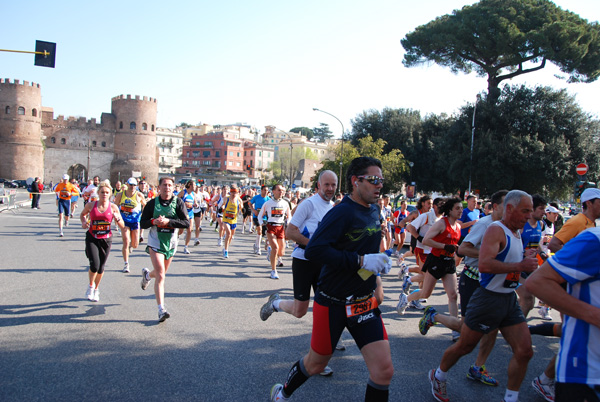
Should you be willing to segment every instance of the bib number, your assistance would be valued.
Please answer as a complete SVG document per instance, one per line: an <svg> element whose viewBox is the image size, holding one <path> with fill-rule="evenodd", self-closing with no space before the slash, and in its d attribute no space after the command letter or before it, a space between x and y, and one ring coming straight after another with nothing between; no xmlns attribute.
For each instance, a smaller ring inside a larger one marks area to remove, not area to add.
<svg viewBox="0 0 600 402"><path fill-rule="evenodd" d="M347 303L345 306L346 310L346 314L349 326L353 326L377 318L379 315L376 310L378 304L374 296L364 301L360 302Z"/></svg>
<svg viewBox="0 0 600 402"><path fill-rule="evenodd" d="M96 236L105 235L110 233L110 222L108 222L103 220L101 221L93 221L92 224L91 228L92 234Z"/></svg>
<svg viewBox="0 0 600 402"><path fill-rule="evenodd" d="M504 287L507 288L513 288L513 289L518 287L520 276L520 272L514 272L507 274L504 283Z"/></svg>

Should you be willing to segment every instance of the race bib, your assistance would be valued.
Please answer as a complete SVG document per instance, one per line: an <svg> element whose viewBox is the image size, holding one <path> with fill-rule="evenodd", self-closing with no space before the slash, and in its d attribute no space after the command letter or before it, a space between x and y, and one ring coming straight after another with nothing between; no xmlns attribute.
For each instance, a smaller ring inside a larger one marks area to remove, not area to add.
<svg viewBox="0 0 600 402"><path fill-rule="evenodd" d="M98 236L105 235L110 233L110 222L108 222L104 220L93 220L92 223L91 227L91 231L94 236Z"/></svg>
<svg viewBox="0 0 600 402"><path fill-rule="evenodd" d="M274 217L283 217L284 211L285 210L281 207L272 207L271 210L271 216Z"/></svg>
<svg viewBox="0 0 600 402"><path fill-rule="evenodd" d="M376 309L378 305L375 297L373 297L361 302L350 302L345 304L346 310L346 314L349 326L354 326L375 319L379 316L378 311Z"/></svg>
<svg viewBox="0 0 600 402"><path fill-rule="evenodd" d="M507 288L517 288L517 287L519 283L520 276L520 272L513 272L506 275L503 287Z"/></svg>

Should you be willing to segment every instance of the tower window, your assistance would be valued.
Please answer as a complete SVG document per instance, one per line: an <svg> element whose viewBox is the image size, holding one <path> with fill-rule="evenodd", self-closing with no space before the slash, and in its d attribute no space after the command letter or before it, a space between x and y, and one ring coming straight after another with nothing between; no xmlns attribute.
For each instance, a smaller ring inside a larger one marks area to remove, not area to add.
<svg viewBox="0 0 600 402"><path fill-rule="evenodd" d="M33 117L37 117L37 111L36 109L32 109L32 115Z"/></svg>
<svg viewBox="0 0 600 402"><path fill-rule="evenodd" d="M92 146L95 147L97 146L97 141L93 140L95 141L92 141Z"/></svg>
<svg viewBox="0 0 600 402"><path fill-rule="evenodd" d="M101 144L102 147L106 147L106 143L104 140Z"/></svg>
<svg viewBox="0 0 600 402"><path fill-rule="evenodd" d="M6 106L5 110L5 114L10 114L10 106Z"/></svg>
<svg viewBox="0 0 600 402"><path fill-rule="evenodd" d="M119 124L119 129L123 129L123 123L122 120Z"/></svg>
<svg viewBox="0 0 600 402"><path fill-rule="evenodd" d="M65 138L61 138L60 144L61 143L63 145L67 144L66 143L66 142Z"/></svg>
<svg viewBox="0 0 600 402"><path fill-rule="evenodd" d="M51 143L54 144L56 143L56 138L55 137L51 137Z"/></svg>
<svg viewBox="0 0 600 402"><path fill-rule="evenodd" d="M136 128L136 124L135 122L131 122L130 124L130 128L131 130L135 130Z"/></svg>
<svg viewBox="0 0 600 402"><path fill-rule="evenodd" d="M18 107L18 115L25 115L25 108L23 107Z"/></svg>
<svg viewBox="0 0 600 402"><path fill-rule="evenodd" d="M151 125L151 131L153 131L154 133L155 129L154 125Z"/></svg>
<svg viewBox="0 0 600 402"><path fill-rule="evenodd" d="M147 129L147 125L148 124L144 123L142 125L142 130L146 131Z"/></svg>

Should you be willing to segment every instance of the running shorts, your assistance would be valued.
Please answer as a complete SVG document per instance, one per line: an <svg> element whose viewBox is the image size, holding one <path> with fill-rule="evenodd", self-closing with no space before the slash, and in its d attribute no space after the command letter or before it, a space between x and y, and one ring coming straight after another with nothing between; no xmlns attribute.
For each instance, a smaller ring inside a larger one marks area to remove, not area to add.
<svg viewBox="0 0 600 402"><path fill-rule="evenodd" d="M448 274L456 274L456 269L454 257L449 257L445 256L437 257L431 253L428 254L422 269L423 272L427 272L431 274L434 278L439 279L443 277Z"/></svg>
<svg viewBox="0 0 600 402"><path fill-rule="evenodd" d="M480 287L479 280L474 279L468 276L465 272L466 267L460 275L458 289L460 296L461 317L466 317L467 307L469 302L475 290Z"/></svg>
<svg viewBox="0 0 600 402"><path fill-rule="evenodd" d="M277 239L284 239L285 237L285 233L284 226L280 224L276 224L276 225L269 223L267 223L267 233L273 234Z"/></svg>
<svg viewBox="0 0 600 402"><path fill-rule="evenodd" d="M340 338L344 329L346 327L360 349L370 343L382 340L387 340L388 338L379 308L376 307L362 315L354 322L348 319L346 312L346 305L340 304L333 304L329 306L325 306L321 305L315 301L313 304L313 328L311 340L311 348L320 355L331 355Z"/></svg>
<svg viewBox="0 0 600 402"><path fill-rule="evenodd" d="M480 286L472 295L468 305L464 323L472 330L484 333L488 333L494 329L506 327L526 322L518 302L516 292L506 293L501 293L490 291Z"/></svg>
<svg viewBox="0 0 600 402"><path fill-rule="evenodd" d="M292 264L294 298L295 299L301 301L306 301L310 300L310 290L312 286L313 293L316 293L317 285L322 266L318 264L305 260L293 257Z"/></svg>
<svg viewBox="0 0 600 402"><path fill-rule="evenodd" d="M418 265L423 264L426 260L428 254L425 254L423 249L418 247L415 247L413 251L414 255L415 253L416 260Z"/></svg>
<svg viewBox="0 0 600 402"><path fill-rule="evenodd" d="M123 221L125 226L131 229L132 230L139 230L140 228L140 221L132 222Z"/></svg>
<svg viewBox="0 0 600 402"><path fill-rule="evenodd" d="M91 272L99 274L103 273L110 251L112 240L112 238L97 239L87 231L85 241L85 254L89 261L89 268Z"/></svg>
<svg viewBox="0 0 600 402"><path fill-rule="evenodd" d="M68 218L70 214L70 200L66 200L58 198L58 213L61 214L65 214Z"/></svg>

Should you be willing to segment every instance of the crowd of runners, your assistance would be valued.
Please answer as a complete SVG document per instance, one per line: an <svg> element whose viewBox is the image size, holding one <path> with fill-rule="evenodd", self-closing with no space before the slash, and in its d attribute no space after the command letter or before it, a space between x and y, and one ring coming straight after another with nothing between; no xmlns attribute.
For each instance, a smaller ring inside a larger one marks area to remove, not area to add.
<svg viewBox="0 0 600 402"><path fill-rule="evenodd" d="M450 329L454 343L442 354L439 365L428 373L433 399L443 402L450 400L446 385L450 367L480 344L476 359L467 372L467 378L493 387L500 384L485 367L499 331L512 349L504 401L516 402L533 352L531 335L560 337L560 352L530 385L547 401L597 401L600 396L600 291L600 232L593 228L600 217L600 189L586 189L581 197L582 212L564 222L557 205L542 197L517 190L496 192L486 201L470 195L464 207L462 199L422 196L411 213L405 200L393 206L390 197L380 193L384 182L380 160L361 156L351 162L343 187L333 171L322 171L313 194L302 197L278 185L242 189L237 186L204 186L190 180L181 187L171 177L162 177L157 187L131 177L124 185L95 177L85 186L79 186L66 175L54 188L59 216L59 237L77 210L77 196L85 201L79 216L82 228L86 230L85 251L90 263L86 296L90 301L99 302L99 287L110 250L113 229L122 236L123 273L131 272L129 254L144 242L144 230L148 230L145 248L153 269L141 268L141 288L145 290L153 280L159 323L170 317L164 301L165 276L181 241L184 255L201 251L200 231L214 231L214 246L221 247L224 260L238 231L256 236L251 253L265 257L265 277L277 281L287 249L291 254L294 299L283 299L275 292L260 308L259 315L263 322L279 311L300 319L309 311L311 288L313 293L313 327L309 352L292 365L285 381L272 387L270 401L285 401L314 374L330 375L334 372L328 365L343 330L347 328L360 350L369 371L365 394L365 401L387 401L394 369L387 334L378 306L384 302L385 281L402 281L402 290L395 310L402 316L407 308L423 310L423 317L414 325L424 337L433 325L440 324ZM424 308L439 279L448 299L448 313L439 312L435 305ZM527 327L526 318L537 305L539 316L548 323ZM411 247L402 254L407 233L411 235ZM398 278L389 274L394 262L399 268ZM415 265L408 264L408 256L415 256ZM345 196L339 195L340 186L348 191Z"/></svg>

